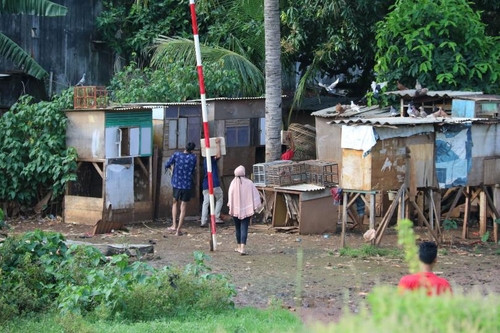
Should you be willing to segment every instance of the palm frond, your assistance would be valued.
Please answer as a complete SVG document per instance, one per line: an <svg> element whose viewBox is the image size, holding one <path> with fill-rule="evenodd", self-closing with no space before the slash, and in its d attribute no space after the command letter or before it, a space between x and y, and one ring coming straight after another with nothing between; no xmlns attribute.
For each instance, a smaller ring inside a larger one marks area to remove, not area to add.
<svg viewBox="0 0 500 333"><path fill-rule="evenodd" d="M298 108L302 102L303 99L306 91L307 84L311 77L316 71L317 70L315 66L314 65L310 65L307 69L304 74L301 78L298 85L294 95L293 101L290 110L288 120L288 124L289 124L291 120L291 116L294 110L298 109Z"/></svg>
<svg viewBox="0 0 500 333"><path fill-rule="evenodd" d="M24 69L25 72L34 77L38 79L42 79L48 73L34 60L17 44L6 36L0 32L0 56L4 57Z"/></svg>
<svg viewBox="0 0 500 333"><path fill-rule="evenodd" d="M240 78L240 90L246 96L251 96L260 95L264 81L264 76L261 70L243 56L233 51L218 47L213 47L205 45L201 45L202 62L207 63L215 63L220 64L225 70L233 70L237 72ZM188 39L160 36L156 41L155 51L152 58L151 65L159 68L166 67L169 62L179 62L189 66L196 67L196 56L193 41Z"/></svg>
<svg viewBox="0 0 500 333"><path fill-rule="evenodd" d="M41 16L65 16L67 12L67 8L66 7L50 1L46 0L0 0L0 14L27 14Z"/></svg>

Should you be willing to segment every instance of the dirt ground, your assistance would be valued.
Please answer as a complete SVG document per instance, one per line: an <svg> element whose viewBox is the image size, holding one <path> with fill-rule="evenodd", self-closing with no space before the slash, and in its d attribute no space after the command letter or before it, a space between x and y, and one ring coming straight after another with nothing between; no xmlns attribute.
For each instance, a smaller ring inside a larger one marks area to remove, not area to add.
<svg viewBox="0 0 500 333"><path fill-rule="evenodd" d="M242 256L234 251L235 245L234 226L230 220L217 226L217 251L210 252L209 242L210 236L208 228L199 228L199 218L189 218L185 222L184 235L176 236L168 232L169 221L146 221L140 224L127 225L127 230L89 237L92 226L63 224L59 218L19 219L8 221L12 228L8 233L16 233L37 229L61 232L68 239L97 244L154 244L154 254L149 257L149 263L157 267L168 265L183 265L193 262L193 251L202 251L212 257L208 264L214 272L229 274L238 291L235 301L238 306L266 307L270 302L278 301L299 315L305 321L329 322L338 320L346 306L355 313L370 291L377 284L396 285L401 277L407 273L407 267L401 259L381 257L362 259L339 256L340 234L304 235L280 232L265 224L255 223L250 227L247 248L249 256ZM500 285L496 276L500 266L499 257L495 255L499 247L495 243L478 244L477 230L471 230L472 239L462 240L458 231L448 235L436 268L437 273L449 279L455 290L462 289L466 292L478 287L484 292L500 292ZM361 232L354 230L347 233L347 245L353 249L364 243ZM397 247L396 232L393 228L388 228L380 246L391 248ZM429 239L426 229L414 228L420 239ZM304 253L301 264L299 252Z"/></svg>

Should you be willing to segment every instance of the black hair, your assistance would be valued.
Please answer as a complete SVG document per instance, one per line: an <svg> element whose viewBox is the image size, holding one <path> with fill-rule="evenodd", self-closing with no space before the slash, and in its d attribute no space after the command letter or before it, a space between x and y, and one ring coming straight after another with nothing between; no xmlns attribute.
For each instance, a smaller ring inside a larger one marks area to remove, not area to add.
<svg viewBox="0 0 500 333"><path fill-rule="evenodd" d="M190 152L194 150L196 146L194 142L188 142L186 146L186 151Z"/></svg>
<svg viewBox="0 0 500 333"><path fill-rule="evenodd" d="M435 260L437 256L437 246L435 242L430 242L426 241L428 242L422 242L419 247L419 259L425 264L432 264Z"/></svg>

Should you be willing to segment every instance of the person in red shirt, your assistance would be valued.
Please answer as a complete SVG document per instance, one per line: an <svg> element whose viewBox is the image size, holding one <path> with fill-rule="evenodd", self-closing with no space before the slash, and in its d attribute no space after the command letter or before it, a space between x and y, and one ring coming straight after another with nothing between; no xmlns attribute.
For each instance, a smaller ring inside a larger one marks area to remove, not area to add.
<svg viewBox="0 0 500 333"><path fill-rule="evenodd" d="M287 137L290 143L290 145L282 155L281 158L283 160L290 160L294 157L295 147L295 146L292 134L291 132L288 132Z"/></svg>
<svg viewBox="0 0 500 333"><path fill-rule="evenodd" d="M434 295L440 295L446 293L451 293L452 291L451 287L448 281L444 278L439 277L433 273L433 268L437 261L437 245L433 242L421 242L419 249L419 258L421 262L422 271L414 274L403 276L399 282L398 289L402 292L409 290L415 290L426 289L429 296Z"/></svg>

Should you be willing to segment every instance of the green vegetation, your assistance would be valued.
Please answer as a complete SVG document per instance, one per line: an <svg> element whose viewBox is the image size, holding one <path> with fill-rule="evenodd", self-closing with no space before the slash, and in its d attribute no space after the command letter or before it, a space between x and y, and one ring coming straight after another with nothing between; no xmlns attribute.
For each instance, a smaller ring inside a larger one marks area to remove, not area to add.
<svg viewBox="0 0 500 333"><path fill-rule="evenodd" d="M63 110L72 106L73 100L73 92L70 88L49 102L32 103L31 97L24 96L5 113L0 119L0 182L0 202L10 202L31 207L47 195L51 195L53 200L59 199L63 193L67 182L75 179L76 162L77 154L73 147L66 148L66 129L67 119Z"/></svg>
<svg viewBox="0 0 500 333"><path fill-rule="evenodd" d="M9 228L9 226L6 222L5 220L5 216L3 211L0 207L0 230L7 228Z"/></svg>
<svg viewBox="0 0 500 333"><path fill-rule="evenodd" d="M408 264L410 273L415 273L419 271L420 267L420 262L418 256L418 248L415 242L416 240L413 229L413 222L408 219L403 219L398 221L398 244L403 246L405 258L406 263Z"/></svg>
<svg viewBox="0 0 500 333"><path fill-rule="evenodd" d="M397 0L384 20L377 23L377 48L375 70L382 80L392 82L394 86L398 80L408 87L413 88L417 78L422 86L432 90L441 90L448 89L482 91L489 93L499 93L498 87L500 68L499 62L500 56L499 37L485 34L486 26L482 21L480 13L472 9L469 2L465 0L431 0L409 1Z"/></svg>
<svg viewBox="0 0 500 333"><path fill-rule="evenodd" d="M143 69L139 68L137 63L133 62L113 77L110 88L113 101L120 103L143 102L179 102L191 99L199 99L200 93L198 82L196 66L184 66L180 63L171 61L161 69L154 69L147 67ZM211 63L204 67L206 94L211 97L236 97L238 94L239 79L235 71L222 69L218 64Z"/></svg>
<svg viewBox="0 0 500 333"><path fill-rule="evenodd" d="M234 309L215 314L206 314L198 316L192 316L177 317L172 319L138 322L93 320L85 317L72 315L66 316L61 316L53 314L22 319L8 322L3 325L3 330L12 333L36 332L53 333L65 332L84 333L111 333L115 332L126 333L172 332L179 333L206 332L250 332L255 333L284 332L300 332L303 326L300 319L296 315L285 309L272 307L264 310L252 308L246 308Z"/></svg>
<svg viewBox="0 0 500 333"><path fill-rule="evenodd" d="M403 253L398 249L393 249L383 248L375 246L369 244L365 244L360 247L355 249L347 247L339 250L340 256L344 256L348 257L365 259L365 258L385 256L386 257L402 257Z"/></svg>
<svg viewBox="0 0 500 333"><path fill-rule="evenodd" d="M424 292L415 292L398 295L395 287L376 287L367 297L368 305L358 314L346 314L337 324L317 326L307 331L319 333L333 332L354 333L382 332L407 333L434 332L458 332L479 333L496 332L500 330L500 320L497 313L500 303L500 298L496 295L490 295L486 296L479 293L445 295L437 297L429 297Z"/></svg>
<svg viewBox="0 0 500 333"><path fill-rule="evenodd" d="M111 319L133 321L151 320L189 316L194 317L220 313L235 308L231 298L236 294L234 289L225 275L212 273L204 261L209 258L201 252L195 252L195 264L187 265L184 269L168 267L158 270L140 261L131 263L126 255L117 255L108 260L94 247L76 246L66 247L62 234L42 232L38 230L13 237L8 237L0 248L0 323L16 317L36 313L57 311L62 315L72 314L104 319Z"/></svg>

